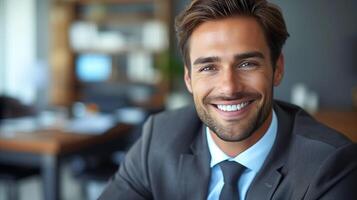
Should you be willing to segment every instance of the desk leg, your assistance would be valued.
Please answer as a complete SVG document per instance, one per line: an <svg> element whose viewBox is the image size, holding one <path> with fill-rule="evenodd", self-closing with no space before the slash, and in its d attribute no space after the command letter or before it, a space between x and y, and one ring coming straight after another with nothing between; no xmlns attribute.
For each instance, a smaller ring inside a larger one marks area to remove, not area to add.
<svg viewBox="0 0 357 200"><path fill-rule="evenodd" d="M42 166L43 187L44 191L44 199L47 200L59 200L60 198L60 193L59 166L59 162L58 158L54 155L46 155L43 157Z"/></svg>

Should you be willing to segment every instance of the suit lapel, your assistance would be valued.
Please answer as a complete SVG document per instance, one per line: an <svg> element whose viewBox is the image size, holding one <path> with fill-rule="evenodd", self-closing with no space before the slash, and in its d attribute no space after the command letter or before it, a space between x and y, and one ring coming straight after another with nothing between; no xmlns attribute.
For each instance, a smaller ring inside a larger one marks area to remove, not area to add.
<svg viewBox="0 0 357 200"><path fill-rule="evenodd" d="M179 165L179 192L180 199L193 199L198 200L207 198L208 186L210 179L210 169L209 164L210 160L210 156L205 135L204 128L201 128L196 138L190 147L192 152L185 154L181 154Z"/></svg>
<svg viewBox="0 0 357 200"><path fill-rule="evenodd" d="M283 177L281 172L287 159L288 150L289 142L291 138L292 125L294 120L292 115L288 114L277 105L275 103L274 107L274 111L276 112L278 120L278 128L277 137L271 150L266 160L261 169L254 179L247 193L246 200L267 199L267 200L271 199L274 193L278 187L281 182Z"/></svg>

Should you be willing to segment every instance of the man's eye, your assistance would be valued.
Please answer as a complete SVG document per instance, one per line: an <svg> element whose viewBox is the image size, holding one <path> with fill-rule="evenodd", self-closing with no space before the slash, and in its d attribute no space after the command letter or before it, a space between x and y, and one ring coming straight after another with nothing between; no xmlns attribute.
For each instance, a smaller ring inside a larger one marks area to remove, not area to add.
<svg viewBox="0 0 357 200"><path fill-rule="evenodd" d="M206 66L204 66L198 70L201 72L208 71L212 71L216 69L214 66L210 65Z"/></svg>
<svg viewBox="0 0 357 200"><path fill-rule="evenodd" d="M253 68L257 66L257 64L252 62L244 62L240 64L239 67L239 68L248 69Z"/></svg>

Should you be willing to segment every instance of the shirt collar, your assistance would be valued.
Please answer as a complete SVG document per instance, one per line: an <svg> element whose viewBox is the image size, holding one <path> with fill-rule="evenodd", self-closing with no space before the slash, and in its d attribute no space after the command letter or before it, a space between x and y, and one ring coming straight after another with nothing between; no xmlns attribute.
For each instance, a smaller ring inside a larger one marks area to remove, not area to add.
<svg viewBox="0 0 357 200"><path fill-rule="evenodd" d="M213 140L208 127L206 127L206 136L211 157L210 167L212 168L217 164L225 160L230 160L235 161L254 171L259 171L265 160L272 147L276 137L277 133L277 129L278 123L276 115L273 109L273 114L271 123L268 129L261 139L253 145L243 152L236 156L237 157L232 158L225 154L216 144Z"/></svg>

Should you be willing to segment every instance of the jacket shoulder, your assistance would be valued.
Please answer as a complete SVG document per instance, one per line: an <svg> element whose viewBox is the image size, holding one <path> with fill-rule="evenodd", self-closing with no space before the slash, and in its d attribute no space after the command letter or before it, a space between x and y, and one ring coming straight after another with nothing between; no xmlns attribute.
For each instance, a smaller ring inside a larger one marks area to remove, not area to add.
<svg viewBox="0 0 357 200"><path fill-rule="evenodd" d="M305 199L318 199L331 190L341 193L351 191L337 191L335 188L341 188L339 184L345 182L350 182L351 176L357 169L357 145L342 134L337 131L330 128L319 122L302 109L294 105L282 102L277 102L276 107L281 120L278 123L288 117L291 123L288 133L279 133L289 135L289 139L284 141L288 144L287 159L285 167L281 171L286 178L286 183L292 184L296 188L294 192L298 195L304 195Z"/></svg>
<svg viewBox="0 0 357 200"><path fill-rule="evenodd" d="M288 103L280 101L276 101L279 110L283 110L283 112L291 117L293 122L292 125L292 132L293 136L297 136L306 140L314 141L322 146L326 145L332 148L338 148L347 144L351 144L352 143L346 136L339 132L317 121L316 119L301 108L295 105Z"/></svg>
<svg viewBox="0 0 357 200"><path fill-rule="evenodd" d="M325 145L330 147L334 149L337 149L341 147L353 143L346 136L339 132L319 122L314 118L304 111L302 110L297 113L295 120L294 133L299 136L307 140L313 141L323 146Z"/></svg>

